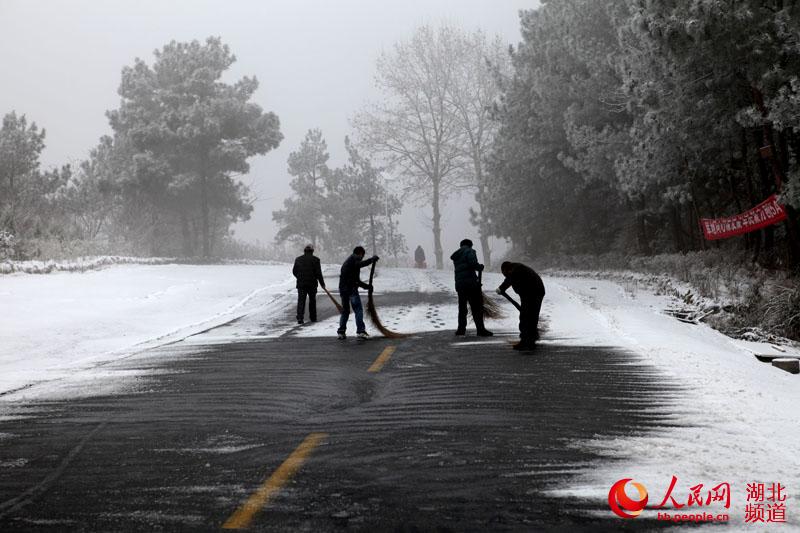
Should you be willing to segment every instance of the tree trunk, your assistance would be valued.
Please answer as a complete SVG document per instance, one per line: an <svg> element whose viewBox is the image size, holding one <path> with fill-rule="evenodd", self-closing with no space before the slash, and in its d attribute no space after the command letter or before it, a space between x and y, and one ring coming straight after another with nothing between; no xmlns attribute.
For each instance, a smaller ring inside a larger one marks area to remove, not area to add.
<svg viewBox="0 0 800 533"><path fill-rule="evenodd" d="M491 268L491 251L489 241L489 236L484 234L483 232L480 232L479 237L482 249L484 266L487 270Z"/></svg>
<svg viewBox="0 0 800 533"><path fill-rule="evenodd" d="M202 237L203 257L206 258L210 257L211 251L210 220L208 192L208 180L204 170L202 170L203 173L201 177L201 206L202 228Z"/></svg>
<svg viewBox="0 0 800 533"><path fill-rule="evenodd" d="M370 230L371 246L373 255L377 255L376 238L376 226L375 221L374 214L370 212L369 216L370 226Z"/></svg>
<svg viewBox="0 0 800 533"><path fill-rule="evenodd" d="M433 180L432 208L433 212L432 222L433 224L434 252L436 261L436 269L443 270L443 250L441 240L441 229L440 224L441 220L440 203L440 185L438 177Z"/></svg>
<svg viewBox="0 0 800 533"><path fill-rule="evenodd" d="M748 156L749 152L746 129L742 128L741 143L741 148L743 160L745 176L745 180L747 195L750 207L757 205L759 201L754 189L754 175L750 160ZM753 264L757 262L761 244L762 232L760 230L746 234L748 245L748 249L751 248L754 250Z"/></svg>
<svg viewBox="0 0 800 533"><path fill-rule="evenodd" d="M194 254L192 243L192 238L188 220L185 212L181 210L180 217L182 236L183 252L184 256L188 257L192 257Z"/></svg>
<svg viewBox="0 0 800 533"><path fill-rule="evenodd" d="M393 219L389 205L389 202L387 198L387 208L386 212L388 223L387 245L392 254L396 264L395 266L399 266L398 261L398 249L396 241L395 242L396 237L394 231L394 226Z"/></svg>
<svg viewBox="0 0 800 533"><path fill-rule="evenodd" d="M491 269L491 250L489 244L488 225L484 217L485 210L484 206L485 200L485 187L483 181L482 170L482 166L479 152L475 149L473 152L473 161L475 172L477 187L476 202L477 200L479 211L478 224L479 238L481 246L483 258L483 262L486 269Z"/></svg>
<svg viewBox="0 0 800 533"><path fill-rule="evenodd" d="M638 212L636 215L637 237L640 253L644 255L649 256L651 252L647 232L646 222L644 213L645 207L645 202L644 198L641 198L638 206Z"/></svg>
<svg viewBox="0 0 800 533"><path fill-rule="evenodd" d="M12 166L9 175L9 185L10 203L9 212L8 227L12 235L16 233L16 225L15 221L16 217L15 213L16 209L16 193L14 189L14 178L15 168L16 167Z"/></svg>
<svg viewBox="0 0 800 533"><path fill-rule="evenodd" d="M680 219L679 210L678 206L673 206L671 210L671 222L673 237L673 245L676 252L685 252Z"/></svg>
<svg viewBox="0 0 800 533"><path fill-rule="evenodd" d="M150 240L150 253L152 257L156 257L158 254L158 219L154 202L151 206L151 217Z"/></svg>
<svg viewBox="0 0 800 533"><path fill-rule="evenodd" d="M800 265L800 229L797 225L797 214L791 205L784 206L788 216L784 223L788 243L789 261L790 266L793 267ZM776 180L783 181L788 174L790 161L789 154L789 142L787 136L781 131L776 131L778 148L778 153L773 156L773 170L776 175Z"/></svg>
<svg viewBox="0 0 800 533"><path fill-rule="evenodd" d="M770 174L767 164L761 155L757 152L756 159L758 171L760 178L761 200L765 199L773 192L774 182ZM771 267L774 262L775 243L774 236L774 226L768 226L763 228L764 242L763 250L766 255L766 266ZM757 149L759 145L763 140L763 138L758 132L754 132L754 138Z"/></svg>

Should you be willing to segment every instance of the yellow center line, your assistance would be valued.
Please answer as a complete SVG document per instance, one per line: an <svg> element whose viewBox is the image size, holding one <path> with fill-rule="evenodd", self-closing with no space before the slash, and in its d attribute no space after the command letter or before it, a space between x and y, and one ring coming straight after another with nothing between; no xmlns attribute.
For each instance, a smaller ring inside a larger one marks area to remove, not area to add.
<svg viewBox="0 0 800 533"><path fill-rule="evenodd" d="M311 453L328 435L327 433L311 433L303 441L266 481L260 487L223 525L223 529L243 529L248 527L256 514L266 505L271 497L279 491L300 468Z"/></svg>
<svg viewBox="0 0 800 533"><path fill-rule="evenodd" d="M381 353L369 368L367 372L373 372L371 373L379 372L394 352L396 348L395 346L387 346Z"/></svg>

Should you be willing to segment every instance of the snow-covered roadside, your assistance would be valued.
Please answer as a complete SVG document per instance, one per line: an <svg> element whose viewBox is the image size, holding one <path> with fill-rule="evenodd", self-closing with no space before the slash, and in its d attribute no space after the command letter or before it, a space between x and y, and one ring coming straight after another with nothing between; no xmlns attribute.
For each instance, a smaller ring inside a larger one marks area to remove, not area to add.
<svg viewBox="0 0 800 533"><path fill-rule="evenodd" d="M554 492L567 497L575 496L604 501L612 484L621 478L631 478L647 487L652 505L657 505L666 493L673 474L678 478L674 495L685 504L691 487L702 482L707 489L725 481L731 484L731 525L744 526L747 483L782 483L788 492L786 517L788 523L800 528L800 460L796 451L800 436L798 409L800 402L800 376L792 375L757 360L752 353L781 354L769 345L733 340L707 326L682 323L664 314L662 310L675 304L669 298L644 291L630 291L613 282L570 277L545 279L549 302L545 309L550 316L550 337L562 343L584 344L588 341L601 345L621 346L639 354L643 360L664 372L665 377L683 385L686 390L674 407L680 427L652 435L631 436L612 440L600 439L572 444L624 462L597 466L588 471L571 487ZM701 512L696 506L688 511Z"/></svg>
<svg viewBox="0 0 800 533"><path fill-rule="evenodd" d="M37 389L46 389L46 384L148 348L176 340L253 312L280 313L286 305L278 300L294 298L294 282L290 265L160 265L156 266L124 265L81 274L55 273L46 276L15 274L0 277L0 393L6 401L31 393L30 385L41 384Z"/></svg>

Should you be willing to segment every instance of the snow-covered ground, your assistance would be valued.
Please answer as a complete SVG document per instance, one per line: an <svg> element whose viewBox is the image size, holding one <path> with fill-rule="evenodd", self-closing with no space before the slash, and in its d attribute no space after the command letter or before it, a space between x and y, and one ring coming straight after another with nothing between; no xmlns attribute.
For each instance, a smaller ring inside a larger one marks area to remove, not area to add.
<svg viewBox="0 0 800 533"><path fill-rule="evenodd" d="M787 490L786 515L790 527L800 527L800 462L796 451L800 436L800 378L758 361L753 354L800 355L796 349L733 340L706 326L683 323L662 312L675 303L635 286L573 276L544 278L548 290L542 313L548 327L542 343L620 347L640 356L630 363L654 365L668 381L681 383L685 391L669 399L675 428L661 433L570 443L620 460L586 470L572 486L559 489L556 494L606 500L610 486L621 478L631 478L647 487L652 505L660 502L674 474L678 479L674 495L685 503L690 487L702 482L707 489L722 482L731 483L731 524L743 524L747 482L782 483ZM36 390L38 396L50 390L50 384L98 372L98 365L128 356L149 347L184 338L243 316L258 316L261 335L335 335L337 316L299 328L289 319L296 297L289 265L259 266L163 266L120 266L86 274L0 275L0 400L17 401ZM412 332L453 330L455 322L455 305L422 298L422 304L381 308L381 317L390 329ZM451 292L453 273L399 269L380 269L375 284L378 291ZM247 319L193 338L195 342L232 342L246 338ZM517 319L511 311L505 319L490 323L496 333L514 335ZM487 292L501 282L498 274L486 274ZM335 287L335 268L330 268L329 286Z"/></svg>
<svg viewBox="0 0 800 533"><path fill-rule="evenodd" d="M657 505L666 493L673 475L677 476L676 500L686 502L690 487L702 482L708 489L722 482L731 483L731 524L743 525L747 483L783 483L789 495L786 504L788 522L800 528L800 462L796 446L800 439L800 376L789 374L757 360L753 354L798 355L798 350L731 339L705 325L686 324L666 315L662 310L675 302L644 291L627 291L617 283L569 277L545 280L549 290L546 312L550 317L550 335L560 343L593 344L625 347L640 355L644 362L654 365L669 379L685 387L685 392L674 400L674 418L679 427L660 434L587 441L574 444L610 457L626 459L625 469L614 463L587 471L577 484L558 493L602 499L607 497L611 484L620 478L631 478L648 488L651 503ZM687 512L703 511L696 507Z"/></svg>
<svg viewBox="0 0 800 533"><path fill-rule="evenodd" d="M293 298L294 280L288 265L253 266L125 265L84 273L54 273L46 275L15 274L0 277L0 394L16 399L22 394L45 394L49 385L65 378L77 378L83 372L95 371L101 365L150 347L174 341L246 314L255 312L274 313Z"/></svg>

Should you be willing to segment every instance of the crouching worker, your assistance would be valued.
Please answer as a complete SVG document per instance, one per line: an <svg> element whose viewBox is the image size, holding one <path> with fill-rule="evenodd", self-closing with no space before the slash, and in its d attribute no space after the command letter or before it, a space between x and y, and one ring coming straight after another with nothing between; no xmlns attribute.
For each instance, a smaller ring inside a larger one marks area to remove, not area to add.
<svg viewBox="0 0 800 533"><path fill-rule="evenodd" d="M358 338L363 339L368 338L363 317L363 308L358 289L360 287L370 290L371 286L360 281L360 269L374 263L380 258L376 255L364 261L365 250L362 246L357 246L341 267L339 286L339 291L342 302L342 310L338 332L338 339L346 339L346 329L351 307L352 307L355 317Z"/></svg>
<svg viewBox="0 0 800 533"><path fill-rule="evenodd" d="M476 252L472 249L473 242L467 238L460 242L460 248L450 256L454 264L455 285L458 296L458 325L455 335L465 335L467 322L467 307L469 303L478 336L490 336L494 334L485 328L483 317L483 299L481 287L476 271L483 271L484 265L478 263Z"/></svg>
<svg viewBox="0 0 800 533"><path fill-rule="evenodd" d="M520 342L514 345L514 350L526 350L535 348L535 342L539 339L538 324L542 301L545 294L545 288L539 275L531 268L521 263L504 262L501 266L501 271L505 279L496 292L502 295L510 286L519 295L521 302L519 329L520 329Z"/></svg>

